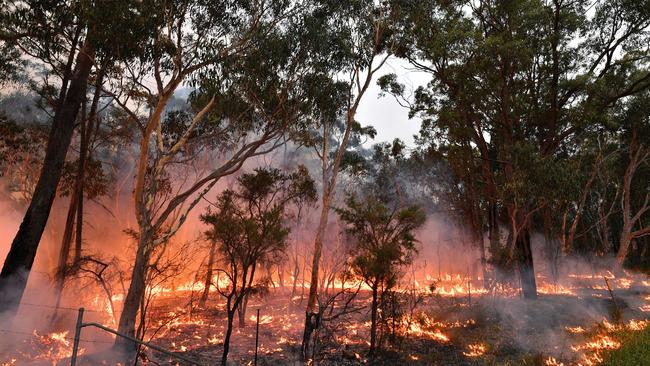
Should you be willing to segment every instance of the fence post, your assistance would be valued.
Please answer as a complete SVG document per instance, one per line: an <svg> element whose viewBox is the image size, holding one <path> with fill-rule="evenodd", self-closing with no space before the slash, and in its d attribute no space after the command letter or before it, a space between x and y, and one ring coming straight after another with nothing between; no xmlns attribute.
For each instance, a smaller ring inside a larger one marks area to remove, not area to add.
<svg viewBox="0 0 650 366"><path fill-rule="evenodd" d="M83 319L84 309L82 306L81 308L79 308L77 321L75 329L75 333L74 337L72 354L71 357L71 361L70 365L75 366L76 362L79 344L80 338L80 334L82 326Z"/></svg>
<svg viewBox="0 0 650 366"><path fill-rule="evenodd" d="M258 349L259 331L259 324L260 314L260 310L258 307L257 311L256 324L256 332L255 351L254 366L257 366Z"/></svg>

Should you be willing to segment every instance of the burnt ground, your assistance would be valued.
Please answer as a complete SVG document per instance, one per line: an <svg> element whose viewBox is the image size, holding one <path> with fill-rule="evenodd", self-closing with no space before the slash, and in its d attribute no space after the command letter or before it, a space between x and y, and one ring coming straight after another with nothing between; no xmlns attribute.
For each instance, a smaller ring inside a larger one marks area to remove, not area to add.
<svg viewBox="0 0 650 366"><path fill-rule="evenodd" d="M316 359L319 365L541 365L576 364L598 353L604 336L614 327L619 327L616 314L621 313L624 323L636 319L648 319L650 307L650 283L646 277L639 277L614 288L615 302L604 285L574 284L572 290L544 291L537 300L526 300L511 294L495 294L444 296L428 293L414 311L406 316L410 324L404 324L394 339L386 335L382 351L374 358L368 358L369 308L339 319L321 331L322 341ZM149 312L148 336L155 344L206 365L219 363L223 347L222 341L226 323L224 307L215 293L204 309L191 306L198 294L185 291L156 299ZM238 328L236 318L229 359L231 365L252 365L255 351L255 312L260 309L258 365L299 365L299 351L304 319L304 303L297 297L291 301L288 292L275 289L264 298L251 298L245 328ZM71 331L65 344L27 336L19 356L1 354L0 365L69 365ZM84 330L82 346L85 352L76 365L115 365L124 359L110 350L111 336ZM149 365L174 365L169 358L147 349L143 354ZM369 304L369 294L362 292L354 302L358 305ZM39 357L34 357L33 352L40 352Z"/></svg>
<svg viewBox="0 0 650 366"><path fill-rule="evenodd" d="M603 324L617 324L617 309L623 316L623 321L648 318L648 313L640 310L650 303L650 287L640 279L630 284L628 288L615 289L615 302L604 287L576 289L575 294L541 294L537 300L527 300L517 297L486 294L475 298L428 295L411 316L410 330L385 343L379 356L372 359L366 357L368 346L369 313L367 309L346 318L338 324L331 337L325 337L317 359L321 365L393 365L397 364L420 365L545 365L551 357L568 365L579 361L590 349L577 351L572 349L607 331ZM250 301L248 317L260 309L260 341L258 359L258 365L299 365L298 354L302 332L304 304L290 302L288 296L277 291L264 298ZM198 309L191 316L187 313L163 328L156 343L172 349L181 349L206 364L213 364L219 360L222 348L221 340L225 327L225 312L217 303L210 303L204 310ZM249 364L254 357L255 339L255 318L249 318L244 329L237 328L233 336L229 360L235 365ZM368 294L363 294L355 301L368 303Z"/></svg>

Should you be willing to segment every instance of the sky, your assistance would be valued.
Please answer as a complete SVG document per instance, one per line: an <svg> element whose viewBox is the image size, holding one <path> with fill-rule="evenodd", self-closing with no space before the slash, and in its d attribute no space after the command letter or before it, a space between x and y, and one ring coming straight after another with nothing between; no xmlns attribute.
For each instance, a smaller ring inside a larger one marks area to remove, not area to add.
<svg viewBox="0 0 650 366"><path fill-rule="evenodd" d="M366 146L381 142L389 142L398 137L409 146L413 146L414 142L413 136L419 132L420 122L418 118L408 119L408 109L400 106L392 96L379 97L380 89L375 82L377 78L389 73L395 73L401 83L405 84L407 93L422 85L426 84L429 78L425 73L415 71L410 68L408 63L404 60L390 59L378 73L360 103L356 118L363 126L370 125L374 126L377 131L376 139L366 142Z"/></svg>

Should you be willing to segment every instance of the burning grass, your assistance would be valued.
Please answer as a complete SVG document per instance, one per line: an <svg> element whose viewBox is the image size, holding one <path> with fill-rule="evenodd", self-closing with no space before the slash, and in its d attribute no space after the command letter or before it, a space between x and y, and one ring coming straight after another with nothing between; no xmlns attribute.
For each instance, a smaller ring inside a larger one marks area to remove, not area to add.
<svg viewBox="0 0 650 366"><path fill-rule="evenodd" d="M374 364L451 365L594 365L619 359L647 340L650 322L643 308L650 306L650 283L638 276L612 281L616 295L616 303L627 322L617 323L611 315L613 303L600 276L575 276L570 284L555 285L540 284L540 297L534 304L506 290L482 290L479 281L470 281L460 276L450 276L419 284L421 300L413 310L402 317L394 335L387 327L383 333L383 352L374 360L368 360L369 320L368 308L338 318L336 324L326 326L320 330L319 358L321 365L350 365L368 362ZM192 290L192 286L181 285L172 289L161 289L150 309L147 339L158 345L206 364L216 364L221 354L225 329L225 309L214 294L204 308L197 307L194 300L200 291ZM297 363L304 320L304 304L299 296L290 297L288 289L273 288L267 296L250 299L245 327L239 328L236 321L231 346L231 360L234 365L247 364L254 358L256 310L261 309L258 355L263 365L283 365ZM73 327L66 332L47 334L36 332L21 335L10 350L2 350L0 365L63 365L71 354ZM106 336L97 343L82 343L83 353L91 354L110 346L111 338ZM354 301L356 307L368 305L370 294L363 289ZM147 359L163 364L172 360L147 350ZM113 324L113 314L105 311L103 324ZM82 338L95 342L96 336L85 332ZM101 303L94 303L99 310L106 307Z"/></svg>

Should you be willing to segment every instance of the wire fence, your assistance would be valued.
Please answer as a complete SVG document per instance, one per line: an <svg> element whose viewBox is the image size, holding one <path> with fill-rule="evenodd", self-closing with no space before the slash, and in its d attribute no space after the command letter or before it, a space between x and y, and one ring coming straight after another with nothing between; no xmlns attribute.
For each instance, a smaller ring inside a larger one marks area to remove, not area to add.
<svg viewBox="0 0 650 366"><path fill-rule="evenodd" d="M34 338L40 338L56 332L40 330L36 329L28 330L0 329L0 333L30 336ZM46 308L56 310L62 310L78 312L78 308L75 308L63 306L56 306L44 304L21 302L18 306L24 306L42 308ZM115 341L92 340L88 339L79 339L80 342L90 343L113 344ZM87 309L86 312L101 314L105 314L112 316L110 312L101 310ZM56 338L74 341L74 337L65 335L67 336L59 336Z"/></svg>
<svg viewBox="0 0 650 366"><path fill-rule="evenodd" d="M28 306L46 308L56 309L61 310L66 310L78 312L78 308L74 308L62 306L58 306L58 307L50 305L41 304L29 303L22 302L18 305L23 306L23 305ZM110 312L101 310L97 310L89 309L84 311L87 311L85 312L101 313L110 314Z"/></svg>
<svg viewBox="0 0 650 366"><path fill-rule="evenodd" d="M47 334L52 334L52 332L47 332L36 330L30 332L24 331L19 331L7 329L0 329L0 333L4 333L21 335L25 335L32 336L36 338L39 338ZM86 339L79 339L80 342L93 343L113 344L115 342L113 341L90 340ZM61 338L68 340L74 341L74 337L66 336L56 337ZM37 334L39 333L43 333L43 335Z"/></svg>

